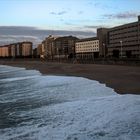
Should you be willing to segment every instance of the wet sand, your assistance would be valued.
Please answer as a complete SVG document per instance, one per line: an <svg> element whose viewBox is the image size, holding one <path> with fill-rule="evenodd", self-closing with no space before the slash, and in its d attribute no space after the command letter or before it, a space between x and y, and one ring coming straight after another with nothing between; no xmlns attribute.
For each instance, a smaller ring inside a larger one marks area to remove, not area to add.
<svg viewBox="0 0 140 140"><path fill-rule="evenodd" d="M12 66L25 67L28 69L34 69L39 70L42 74L53 75L59 75L76 76L85 77L91 79L96 80L107 85L109 87L113 88L117 93L122 94L139 94L140 96L140 67L133 66L129 66L111 65L107 65L87 64L79 64L59 63L54 62L34 61L21 61L18 60L14 61L0 61L0 64L10 65Z"/></svg>

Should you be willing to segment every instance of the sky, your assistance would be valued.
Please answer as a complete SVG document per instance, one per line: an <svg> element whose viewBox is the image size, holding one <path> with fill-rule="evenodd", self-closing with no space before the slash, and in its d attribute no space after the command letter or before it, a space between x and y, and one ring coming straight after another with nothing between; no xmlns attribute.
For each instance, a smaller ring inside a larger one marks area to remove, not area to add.
<svg viewBox="0 0 140 140"><path fill-rule="evenodd" d="M0 0L0 42L8 35L13 35L16 39L16 35L21 35L19 36L26 35L28 39L28 37L40 37L40 40L52 32L56 35L75 35L81 37L96 36L96 32L97 28L102 27L111 27L131 22L137 21L137 16L140 15L140 0ZM33 31L32 33L31 35L31 31ZM35 31L37 34L36 36ZM1 35L3 38L2 40Z"/></svg>

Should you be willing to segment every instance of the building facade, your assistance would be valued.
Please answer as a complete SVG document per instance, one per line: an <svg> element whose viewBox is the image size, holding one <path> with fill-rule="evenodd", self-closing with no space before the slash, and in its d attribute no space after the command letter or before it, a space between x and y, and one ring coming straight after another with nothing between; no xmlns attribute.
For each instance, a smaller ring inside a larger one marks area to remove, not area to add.
<svg viewBox="0 0 140 140"><path fill-rule="evenodd" d="M32 57L32 42L23 42L21 43L22 51L22 56L25 57Z"/></svg>
<svg viewBox="0 0 140 140"><path fill-rule="evenodd" d="M36 50L37 59L38 57L39 59L42 54L43 56L42 45L42 44L38 44Z"/></svg>
<svg viewBox="0 0 140 140"><path fill-rule="evenodd" d="M120 58L125 57L129 58L134 57L140 57L140 15L137 22L135 22L123 25L111 28L108 31L108 56L112 57L116 57Z"/></svg>
<svg viewBox="0 0 140 140"><path fill-rule="evenodd" d="M5 57L9 57L9 49L8 45L4 45L6 46L1 46L0 49L0 57L4 58Z"/></svg>
<svg viewBox="0 0 140 140"><path fill-rule="evenodd" d="M51 35L49 35L42 43L42 48L44 48L44 53L43 54L46 59L48 59L53 60L54 58L55 49L54 42L57 37L55 37Z"/></svg>
<svg viewBox="0 0 140 140"><path fill-rule="evenodd" d="M15 58L27 57L31 57L32 55L32 42L19 42L17 43L10 44L8 45L0 46L0 57L4 57Z"/></svg>
<svg viewBox="0 0 140 140"><path fill-rule="evenodd" d="M106 57L106 56L108 52L107 51L108 37L108 28L101 28L97 29L97 36L99 40L99 56L102 57Z"/></svg>
<svg viewBox="0 0 140 140"><path fill-rule="evenodd" d="M89 60L94 60L95 57L96 59L99 55L99 41L97 37L92 37L94 38L90 38L82 39L78 40L75 45L76 58L80 60L84 59L84 60L86 59L87 60L91 59Z"/></svg>
<svg viewBox="0 0 140 140"><path fill-rule="evenodd" d="M59 37L54 40L54 45L53 43L54 47L54 58L59 58L66 59L75 57L75 44L78 39L77 37L71 36L66 36L62 37Z"/></svg>

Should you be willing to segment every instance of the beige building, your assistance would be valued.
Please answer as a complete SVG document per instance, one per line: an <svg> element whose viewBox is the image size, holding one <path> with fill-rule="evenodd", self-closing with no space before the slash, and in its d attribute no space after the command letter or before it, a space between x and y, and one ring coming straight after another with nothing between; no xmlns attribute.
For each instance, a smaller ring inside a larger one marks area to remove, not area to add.
<svg viewBox="0 0 140 140"><path fill-rule="evenodd" d="M10 44L8 45L0 46L0 57L5 57L14 58L27 57L31 57L32 55L32 42L19 42L17 43Z"/></svg>
<svg viewBox="0 0 140 140"><path fill-rule="evenodd" d="M96 59L99 55L99 41L97 37L93 37L91 38L87 38L78 40L75 44L75 48L76 58L79 59L94 59L96 56Z"/></svg>
<svg viewBox="0 0 140 140"><path fill-rule="evenodd" d="M45 58L53 60L54 58L53 59L55 51L54 42L57 37L50 35L42 42L42 47L43 51L42 49L43 53L43 56L44 54Z"/></svg>
<svg viewBox="0 0 140 140"><path fill-rule="evenodd" d="M3 46L1 47L0 48L0 57L8 57L9 55L9 50L8 46Z"/></svg>
<svg viewBox="0 0 140 140"><path fill-rule="evenodd" d="M22 56L25 57L31 57L32 55L32 42L23 42L21 43L22 51Z"/></svg>

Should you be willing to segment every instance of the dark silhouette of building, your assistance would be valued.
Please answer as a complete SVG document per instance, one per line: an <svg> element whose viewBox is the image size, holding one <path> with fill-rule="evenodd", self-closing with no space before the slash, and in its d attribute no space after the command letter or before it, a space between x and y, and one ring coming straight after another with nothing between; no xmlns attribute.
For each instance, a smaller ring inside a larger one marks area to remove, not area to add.
<svg viewBox="0 0 140 140"><path fill-rule="evenodd" d="M99 40L99 56L102 57L106 57L107 53L107 49L108 39L108 28L100 28L98 29L97 30L97 36Z"/></svg>
<svg viewBox="0 0 140 140"><path fill-rule="evenodd" d="M69 36L65 36L63 37L59 37L54 40L54 57L56 58L60 57L59 58L63 59L74 58L75 56L75 44L78 39L77 37Z"/></svg>

